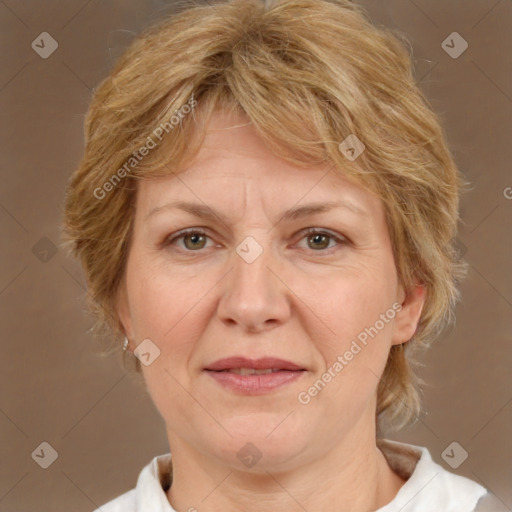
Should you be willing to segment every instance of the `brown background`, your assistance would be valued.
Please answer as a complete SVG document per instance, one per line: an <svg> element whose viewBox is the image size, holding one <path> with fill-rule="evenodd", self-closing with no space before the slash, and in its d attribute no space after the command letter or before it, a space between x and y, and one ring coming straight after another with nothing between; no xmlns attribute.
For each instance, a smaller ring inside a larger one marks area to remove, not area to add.
<svg viewBox="0 0 512 512"><path fill-rule="evenodd" d="M154 0L45 0L4 0L0 2L0 68L1 152L0 227L2 264L0 270L1 351L0 366L0 511L89 511L134 486L140 469L154 456L168 451L163 423L142 386L138 386L116 357L100 358L91 343L91 319L84 314L85 282L77 264L66 257L59 245L59 227L65 182L83 154L83 118L93 89L108 72L114 59L141 28L165 12L170 2ZM474 187L463 199L460 247L471 267L463 292L463 302L457 308L457 327L446 332L423 360L422 376L429 382L424 398L424 411L415 426L392 437L429 448L435 461L449 469L440 454L454 440L470 455L455 472L480 482L493 492L496 512L512 510L512 448L510 437L512 421L511 350L512 324L511 233L512 201L505 196L511 186L512 70L512 3L508 0L364 0L373 21L401 30L411 42L416 60L416 74L436 111L441 115L457 162ZM49 32L60 46L48 59L42 59L30 46L42 31ZM470 46L458 59L451 58L440 45L453 30L461 34ZM47 469L42 469L30 455L45 440L58 452L58 459Z"/></svg>

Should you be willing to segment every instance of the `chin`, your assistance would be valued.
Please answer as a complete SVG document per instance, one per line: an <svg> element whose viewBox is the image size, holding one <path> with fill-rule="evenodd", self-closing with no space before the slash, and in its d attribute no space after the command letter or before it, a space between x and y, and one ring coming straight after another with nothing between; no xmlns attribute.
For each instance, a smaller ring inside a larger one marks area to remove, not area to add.
<svg viewBox="0 0 512 512"><path fill-rule="evenodd" d="M243 416L233 417L222 422L226 429L233 437L221 434L222 438L215 445L216 456L220 457L236 469L256 473L267 471L273 471L284 470L291 461L304 452L313 440L310 436L307 428L302 428L298 421L290 421L293 414L283 421L287 414L279 413L255 413ZM204 440L211 445L211 437Z"/></svg>

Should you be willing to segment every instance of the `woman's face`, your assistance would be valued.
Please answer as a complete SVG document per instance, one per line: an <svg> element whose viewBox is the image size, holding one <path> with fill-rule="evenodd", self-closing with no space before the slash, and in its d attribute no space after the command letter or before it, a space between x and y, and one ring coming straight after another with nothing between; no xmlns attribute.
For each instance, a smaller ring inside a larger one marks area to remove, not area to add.
<svg viewBox="0 0 512 512"><path fill-rule="evenodd" d="M212 120L206 140L193 165L179 175L139 182L133 237L119 311L131 344L141 344L144 376L152 399L165 421L171 450L186 446L233 467L254 468L286 469L332 452L348 435L354 439L374 434L376 390L392 344L405 342L413 336L424 298L420 286L406 297L398 281L382 200L337 174L327 166L304 169L288 164L270 152L244 118L229 118L218 113ZM281 371L260 375L245 375L235 368L254 368L263 357L287 361L260 361L262 367ZM245 358L250 361L222 361L228 358ZM185 228L200 232L182 235ZM319 233L306 233L308 227Z"/></svg>

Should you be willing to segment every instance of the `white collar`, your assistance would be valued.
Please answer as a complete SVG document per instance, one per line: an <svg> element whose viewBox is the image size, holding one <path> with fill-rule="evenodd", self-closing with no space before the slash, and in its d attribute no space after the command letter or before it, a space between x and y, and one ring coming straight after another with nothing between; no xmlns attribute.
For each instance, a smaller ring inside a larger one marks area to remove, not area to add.
<svg viewBox="0 0 512 512"><path fill-rule="evenodd" d="M465 477L451 473L433 461L427 448L414 445L387 440L378 440L378 445L388 461L393 470L399 474L403 472L408 479L391 502L375 512L430 512L434 511L453 512L469 512L474 510L479 499L488 492L483 486Z"/></svg>
<svg viewBox="0 0 512 512"><path fill-rule="evenodd" d="M171 454L169 453L152 458L154 459L143 469L139 476L135 491L135 512L142 512L147 510L154 512L177 512L171 506L167 498L166 491L167 484L170 484L170 472L172 471L171 458Z"/></svg>

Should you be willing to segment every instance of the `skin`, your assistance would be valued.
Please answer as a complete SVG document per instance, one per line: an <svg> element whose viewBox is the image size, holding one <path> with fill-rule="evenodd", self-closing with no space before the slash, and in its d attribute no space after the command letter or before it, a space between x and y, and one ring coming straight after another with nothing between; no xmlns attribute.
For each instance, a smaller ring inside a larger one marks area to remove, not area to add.
<svg viewBox="0 0 512 512"><path fill-rule="evenodd" d="M391 501L405 481L393 472L375 443L376 390L392 345L409 341L416 329L425 297L424 287L418 285L406 294L398 279L382 202L379 198L325 166L303 169L287 163L269 151L245 118L218 113L212 119L204 144L192 165L179 175L142 181L138 189L133 238L117 309L133 350L147 337L160 349L160 356L142 369L148 390L165 422L173 462L173 483L167 494L172 507L181 512L193 507L201 511L339 511L366 512L380 508ZM217 359L237 355L253 358L271 356L289 360L308 370L298 380L262 396L245 396L223 388L203 369ZM402 310L305 406L296 399L299 393L306 390L349 348L352 341L398 301ZM363 211L363 216L342 207L292 220L280 220L286 210L307 204L349 200ZM204 219L171 207L149 216L152 210L176 200L211 206L226 217L226 224L217 218ZM253 236L264 252L249 264L235 250L247 236ZM236 455L248 441L261 453L261 460L247 468ZM207 238L188 236L163 245L184 228L201 228ZM341 239L303 234L309 226Z"/></svg>

